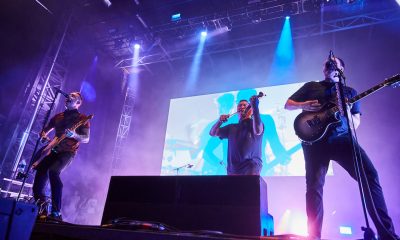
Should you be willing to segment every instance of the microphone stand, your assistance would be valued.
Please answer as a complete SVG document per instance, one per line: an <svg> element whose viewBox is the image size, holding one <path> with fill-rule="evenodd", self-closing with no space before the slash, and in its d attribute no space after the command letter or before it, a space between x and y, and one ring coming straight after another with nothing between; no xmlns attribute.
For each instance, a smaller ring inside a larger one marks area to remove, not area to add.
<svg viewBox="0 0 400 240"><path fill-rule="evenodd" d="M185 165L175 168L172 170L176 171L176 175L179 175L179 170L183 168L190 168L194 165L190 164L185 164Z"/></svg>
<svg viewBox="0 0 400 240"><path fill-rule="evenodd" d="M346 86L346 78L342 70L338 68L333 54L331 51L332 58L329 59L333 65L338 73L339 80L338 89L335 91L339 91L339 95L338 104L342 105L337 107L343 110L343 114L347 121L347 126L350 136L350 140L352 148L355 172L356 172L356 177L358 184L362 205L366 226L361 228L364 232L364 240L377 240L374 232L371 228L369 222L367 212L366 201L366 197L369 197L372 206L371 206L377 219L382 227L387 230L381 221L377 213L371 194L365 171L362 163L360 147L357 139L356 132L352 118L352 116L349 116L349 111L347 111L347 107L346 100L344 94L344 86ZM390 237L391 234L387 231ZM352 124L353 128L350 128Z"/></svg>
<svg viewBox="0 0 400 240"><path fill-rule="evenodd" d="M21 185L20 190L16 199L17 202L20 199L24 186L26 183L28 176L29 172L34 161L33 161L37 152L37 149L41 140L41 139L40 135L36 142L33 153L32 154L26 169L24 173L23 173L18 176L21 176L23 180ZM48 121L50 117L50 115L54 107L56 99L57 99L59 92L60 94L60 89L57 89L56 87L56 92L54 97L52 101L49 109L46 114L43 124L42 129L46 126Z"/></svg>

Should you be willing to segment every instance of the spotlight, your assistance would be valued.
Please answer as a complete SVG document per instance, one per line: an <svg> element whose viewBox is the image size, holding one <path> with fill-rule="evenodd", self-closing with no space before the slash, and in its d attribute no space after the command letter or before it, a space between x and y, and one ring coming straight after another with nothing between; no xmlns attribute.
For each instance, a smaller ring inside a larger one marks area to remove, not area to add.
<svg viewBox="0 0 400 240"><path fill-rule="evenodd" d="M177 13L171 16L171 21L174 22L181 20L181 14L179 13Z"/></svg>
<svg viewBox="0 0 400 240"><path fill-rule="evenodd" d="M106 4L107 7L110 7L112 4L110 0L103 0L104 4Z"/></svg>
<svg viewBox="0 0 400 240"><path fill-rule="evenodd" d="M202 31L201 34L202 37L206 37L207 35L207 31Z"/></svg>
<svg viewBox="0 0 400 240"><path fill-rule="evenodd" d="M140 49L141 45L140 47L140 44L134 44L134 48L136 49Z"/></svg>
<svg viewBox="0 0 400 240"><path fill-rule="evenodd" d="M339 228L340 234L345 235L352 235L352 228L349 226L340 226Z"/></svg>
<svg viewBox="0 0 400 240"><path fill-rule="evenodd" d="M290 16L286 16L285 19L288 20L290 19Z"/></svg>

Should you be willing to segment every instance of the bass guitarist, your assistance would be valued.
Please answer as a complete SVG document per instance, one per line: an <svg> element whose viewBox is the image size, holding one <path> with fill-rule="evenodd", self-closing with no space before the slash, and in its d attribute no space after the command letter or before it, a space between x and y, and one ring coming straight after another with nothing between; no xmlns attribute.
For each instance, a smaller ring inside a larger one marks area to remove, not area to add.
<svg viewBox="0 0 400 240"><path fill-rule="evenodd" d="M78 92L73 92L68 95L65 104L66 110L56 115L50 120L48 125L44 128L40 134L41 139L48 139L47 134L53 130L55 130L55 136L60 137L65 134L66 138L61 141L58 145L54 147L51 151L34 169L37 170L33 185L33 194L36 201L40 207L46 202L45 188L48 181L50 182L51 196L52 203L51 212L49 216L54 219L62 220L61 212L62 194L63 185L60 176L61 172L70 164L79 147L80 143L87 143L89 140L90 131L89 130L89 122L86 122L78 127L75 131L70 129L87 116L79 113L78 109L82 104L82 95ZM48 212L44 211L41 216L46 216Z"/></svg>
<svg viewBox="0 0 400 240"><path fill-rule="evenodd" d="M303 142L302 146L305 158L306 176L306 210L308 218L308 230L310 239L320 239L323 219L323 187L330 160L334 160L346 170L354 180L356 177L353 160L352 148L348 126L345 117L337 116L342 121L327 129L323 137L311 143L307 143ZM336 84L339 84L339 74L336 67L344 72L345 65L342 59L338 58L333 58L325 62L323 69L325 80L317 82L309 82L304 85L289 98L285 105L285 109L290 110L300 109L304 111L314 112L323 111L325 106L333 102L337 103L337 97ZM389 217L382 190L379 181L377 172L366 152L360 146L362 164L365 170L371 191L372 199L378 214L380 220L373 216L377 214L370 214L377 229L380 239L399 239L395 232L391 218ZM356 102L351 106L346 109L354 122L350 126L358 127L360 123L360 102ZM349 99L357 95L355 89L348 87L344 87L344 97ZM367 206L369 212L373 211L372 203L367 196L366 200ZM335 67L332 61L337 62Z"/></svg>

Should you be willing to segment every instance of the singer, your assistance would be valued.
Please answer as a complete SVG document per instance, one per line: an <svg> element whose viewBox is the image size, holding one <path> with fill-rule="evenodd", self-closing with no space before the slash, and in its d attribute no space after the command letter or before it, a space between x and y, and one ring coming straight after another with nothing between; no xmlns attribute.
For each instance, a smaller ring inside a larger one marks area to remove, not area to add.
<svg viewBox="0 0 400 240"><path fill-rule="evenodd" d="M306 210L308 218L308 227L309 239L320 239L321 235L323 218L323 187L330 160L334 160L346 170L354 180L356 178L356 174L354 166L352 150L351 137L345 117L340 116L341 122L328 130L323 137L319 140L310 144L306 142L302 144L305 159L306 175ZM328 59L324 64L323 71L325 79L318 82L313 81L305 84L291 96L290 96L285 105L285 109L290 110L300 109L309 112L315 112L322 111L326 105L331 102L338 103L338 94L337 87L339 83L339 74L344 71L345 65L343 60L335 57L330 53ZM377 172L372 162L364 150L360 146L361 156L361 161L366 173L372 196L372 200L378 213L380 219L387 230L380 227L379 220L371 216L377 229L380 239L399 239L394 230L392 221L388 213L381 186L380 185ZM360 123L360 102L358 101L351 106L347 106L350 118L354 124L354 128L358 127ZM343 91L346 99L350 99L358 94L353 88L345 86ZM367 196L366 202L369 212L373 211L372 203Z"/></svg>
<svg viewBox="0 0 400 240"><path fill-rule="evenodd" d="M221 115L219 119L212 127L209 133L212 136L216 136L222 139L228 138L227 175L260 175L262 167L262 139L264 132L264 126L261 120L258 106L259 104L258 96L254 96L250 98L250 103L246 100L240 100L237 108L237 112L239 116L239 123L235 124L231 124L221 127L222 123L226 122L230 115Z"/></svg>
<svg viewBox="0 0 400 240"><path fill-rule="evenodd" d="M71 92L73 93L67 94L65 104L66 110L55 115L44 128L40 134L41 139L48 139L47 134L53 130L55 130L55 135L59 137L65 134L66 138L59 143L56 147L52 149L51 153L42 160L35 169L37 170L34 181L33 188L34 199L41 209L47 202L47 197L45 192L45 188L49 179L50 184L52 205L49 217L53 219L62 220L61 211L62 191L63 185L60 176L61 172L70 164L79 147L80 143L87 143L89 140L89 124L88 122L80 126L74 131L69 129L74 125L78 123L81 119L87 117L83 114L79 113L78 109L82 104L83 99L79 92ZM38 213L40 214L39 219L47 217L47 212L45 208L44 211Z"/></svg>

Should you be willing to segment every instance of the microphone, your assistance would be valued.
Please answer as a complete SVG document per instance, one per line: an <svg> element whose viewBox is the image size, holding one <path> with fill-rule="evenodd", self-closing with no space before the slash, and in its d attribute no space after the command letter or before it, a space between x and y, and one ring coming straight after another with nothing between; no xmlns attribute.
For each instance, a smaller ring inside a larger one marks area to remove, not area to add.
<svg viewBox="0 0 400 240"><path fill-rule="evenodd" d="M187 168L191 168L195 165L192 164L187 164Z"/></svg>
<svg viewBox="0 0 400 240"><path fill-rule="evenodd" d="M69 94L65 92L59 88L55 87L53 87L56 91L63 95L65 98L69 98Z"/></svg>
<svg viewBox="0 0 400 240"><path fill-rule="evenodd" d="M333 62L335 58L332 50L330 50L329 53L328 58L328 62Z"/></svg>

